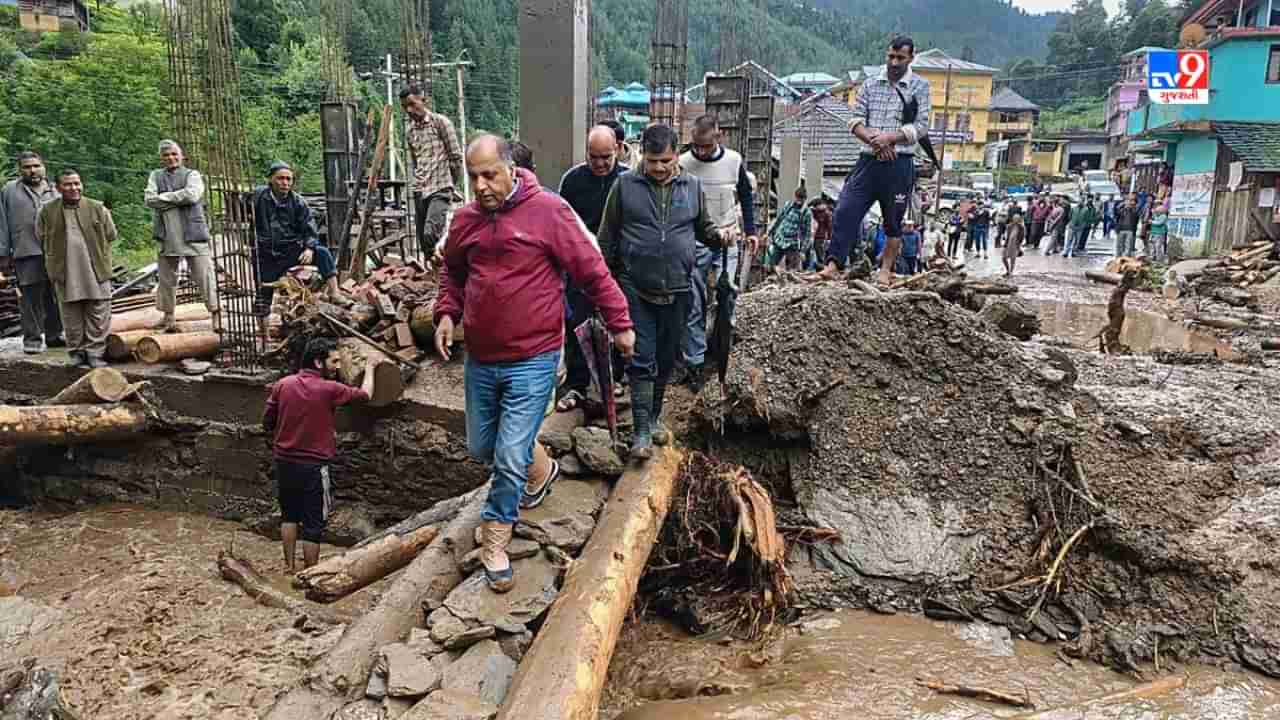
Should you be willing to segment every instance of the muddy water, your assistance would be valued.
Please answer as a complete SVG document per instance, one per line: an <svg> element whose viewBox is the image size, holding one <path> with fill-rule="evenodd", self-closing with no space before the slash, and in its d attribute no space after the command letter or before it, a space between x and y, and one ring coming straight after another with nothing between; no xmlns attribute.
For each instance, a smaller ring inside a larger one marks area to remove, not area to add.
<svg viewBox="0 0 1280 720"><path fill-rule="evenodd" d="M1047 720L1188 720L1208 718L1224 720L1280 717L1280 681L1208 668L1176 668L1190 676L1185 687L1157 697L1105 703L1096 700L1135 687L1136 681L1102 667L1077 661L1070 668L1054 656L1057 647L1012 640L1005 629L987 626L944 623L913 616L882 616L849 611L809 620L803 632L782 642L777 658L758 668L759 654L679 638L670 630L639 643L625 641L610 670L613 684L626 683L632 696L630 710L601 714L621 720L824 720L920 718L926 720L970 720L1017 717L1025 711L963 698L939 695L915 683L917 676L999 689L1018 695L1026 692ZM691 698L646 703L646 699L674 695Z"/></svg>
<svg viewBox="0 0 1280 720"><path fill-rule="evenodd" d="M1138 310L1128 310L1122 333L1122 342L1137 352L1156 350L1188 351L1200 353L1215 353L1224 358L1230 358L1236 354L1228 343L1207 332L1190 328L1156 313ZM1068 338L1082 348L1096 349L1098 332L1108 323L1107 309L1105 305L1082 304L1064 301L1036 300L1031 302L1036 308L1042 323L1042 334Z"/></svg>

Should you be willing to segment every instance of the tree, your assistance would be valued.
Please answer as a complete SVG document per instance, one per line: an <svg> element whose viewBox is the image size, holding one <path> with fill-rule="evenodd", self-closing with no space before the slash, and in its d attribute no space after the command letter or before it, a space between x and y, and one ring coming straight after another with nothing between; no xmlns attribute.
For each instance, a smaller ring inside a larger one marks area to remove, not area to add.
<svg viewBox="0 0 1280 720"><path fill-rule="evenodd" d="M253 49L259 58L267 58L271 48L279 42L285 23L286 17L277 0L235 0L232 9L232 22L236 40L244 46Z"/></svg>
<svg viewBox="0 0 1280 720"><path fill-rule="evenodd" d="M1126 52L1145 46L1175 48L1178 40L1179 28L1178 16L1161 0L1150 0L1140 12L1129 23L1123 49Z"/></svg>

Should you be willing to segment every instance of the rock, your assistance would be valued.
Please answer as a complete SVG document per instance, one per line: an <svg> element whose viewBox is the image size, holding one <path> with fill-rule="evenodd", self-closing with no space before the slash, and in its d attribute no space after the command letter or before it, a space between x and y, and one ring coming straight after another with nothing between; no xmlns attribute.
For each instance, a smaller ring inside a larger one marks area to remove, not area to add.
<svg viewBox="0 0 1280 720"><path fill-rule="evenodd" d="M542 546L535 540L517 537L507 547L508 558L513 561L532 557L538 554ZM482 564L481 559L481 548L477 548L464 556L460 564L460 568L464 574L469 575L479 570Z"/></svg>
<svg viewBox="0 0 1280 720"><path fill-rule="evenodd" d="M401 720L488 720L497 714L498 708L496 704L488 703L473 695L447 690L438 690L414 706Z"/></svg>
<svg viewBox="0 0 1280 720"><path fill-rule="evenodd" d="M482 626L473 628L452 637L445 642L445 648L451 650L459 650L467 648L482 640L492 638L496 635L496 629L492 626Z"/></svg>
<svg viewBox="0 0 1280 720"><path fill-rule="evenodd" d="M63 613L56 609L18 596L0 597L0 650L11 650L13 646L23 641L29 636L41 634L50 629L61 620ZM8 655L8 652L0 652L0 656Z"/></svg>
<svg viewBox="0 0 1280 720"><path fill-rule="evenodd" d="M331 716L333 720L383 720L384 715L382 704L375 700L363 699L345 705Z"/></svg>
<svg viewBox="0 0 1280 720"><path fill-rule="evenodd" d="M415 649L426 657L432 657L445 651L444 647L430 638L429 630L421 628L412 628L407 644Z"/></svg>
<svg viewBox="0 0 1280 720"><path fill-rule="evenodd" d="M1041 367L1038 372L1042 380L1050 386L1056 386L1060 385L1065 381L1067 374L1061 370L1049 367Z"/></svg>
<svg viewBox="0 0 1280 720"><path fill-rule="evenodd" d="M608 430L592 427L580 427L573 430L572 434L576 454L583 464L592 471L606 477L614 477L622 474L625 468L624 463L612 446L612 442Z"/></svg>
<svg viewBox="0 0 1280 720"><path fill-rule="evenodd" d="M500 646L505 654L510 658L517 663L521 661L531 644L534 636L526 628L518 633L503 633L499 635L498 640Z"/></svg>
<svg viewBox="0 0 1280 720"><path fill-rule="evenodd" d="M441 674L431 660L405 643L396 643L382 647L380 653L387 669L387 695L394 697L416 697L425 695L440 686Z"/></svg>
<svg viewBox="0 0 1280 720"><path fill-rule="evenodd" d="M954 634L983 651L990 657L1015 657L1015 652L1012 635L1008 627L979 622L960 624L952 624L948 626Z"/></svg>
<svg viewBox="0 0 1280 720"><path fill-rule="evenodd" d="M387 697L382 702L382 709L386 720L397 720L402 717L414 706L415 702L409 699Z"/></svg>
<svg viewBox="0 0 1280 720"><path fill-rule="evenodd" d="M834 630L840 628L843 624L839 618L833 617L822 617L800 623L800 630L802 634L813 634L818 632Z"/></svg>
<svg viewBox="0 0 1280 720"><path fill-rule="evenodd" d="M362 503L349 503L343 502L335 506L326 521L323 542L342 547L350 547L377 531L376 524L372 521L373 513L370 507Z"/></svg>
<svg viewBox="0 0 1280 720"><path fill-rule="evenodd" d="M1151 435L1151 431L1143 425L1125 420L1120 420L1115 422L1116 427L1123 433L1128 436L1141 439Z"/></svg>
<svg viewBox="0 0 1280 720"><path fill-rule="evenodd" d="M378 663L370 674L365 693L365 697L377 700L383 699L387 694L387 687L386 670L380 657Z"/></svg>
<svg viewBox="0 0 1280 720"><path fill-rule="evenodd" d="M554 456L558 456L573 452L574 446L574 437L568 429L543 427L538 438L539 442L546 447L549 453Z"/></svg>
<svg viewBox="0 0 1280 720"><path fill-rule="evenodd" d="M542 556L513 562L515 585L510 592L499 595L490 590L481 573L473 574L450 593L445 600L445 607L463 621L480 625L495 626L516 622L526 624L541 615L554 600L558 593L557 582L560 571ZM431 638L436 639L435 626Z"/></svg>
<svg viewBox="0 0 1280 720"><path fill-rule="evenodd" d="M1002 296L988 300L979 312L979 317L993 324L1003 332L1020 340L1027 341L1040 332L1040 320L1034 309L1019 298L1008 296Z"/></svg>
<svg viewBox="0 0 1280 720"><path fill-rule="evenodd" d="M559 463L562 474L568 476L579 476L585 474L585 468L576 455L572 454L567 454L558 458L557 461Z"/></svg>
<svg viewBox="0 0 1280 720"><path fill-rule="evenodd" d="M566 517L557 518L539 523L526 519L520 519L517 530L527 537L540 539L542 543L552 545L571 552L576 552L585 544L592 534L595 524L590 515L574 514Z"/></svg>
<svg viewBox="0 0 1280 720"><path fill-rule="evenodd" d="M454 637L465 632L468 628L464 622L444 607L433 612L430 617L430 625L429 639L443 647Z"/></svg>
<svg viewBox="0 0 1280 720"><path fill-rule="evenodd" d="M470 647L460 658L445 669L440 688L472 695L495 705L501 705L516 669L516 663L503 652L499 644L491 640L484 640Z"/></svg>

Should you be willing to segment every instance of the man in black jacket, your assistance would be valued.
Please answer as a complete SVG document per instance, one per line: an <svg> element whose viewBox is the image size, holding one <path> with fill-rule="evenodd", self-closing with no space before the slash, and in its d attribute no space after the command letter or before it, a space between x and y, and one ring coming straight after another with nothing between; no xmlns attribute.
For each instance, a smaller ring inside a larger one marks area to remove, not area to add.
<svg viewBox="0 0 1280 720"><path fill-rule="evenodd" d="M321 242L309 208L299 194L292 191L294 177L291 167L286 163L278 161L270 165L268 185L257 190L254 197L255 242L254 254L260 285L277 281L292 267L300 265L314 265L326 283L327 293L332 300L338 297L336 266L332 254ZM264 319L270 312L273 293L273 288L260 287L256 311Z"/></svg>
<svg viewBox="0 0 1280 720"><path fill-rule="evenodd" d="M576 165L564 174L560 181L559 192L593 235L598 232L608 195L618 177L630 168L618 161L616 135L610 127L600 125L591 129L587 137L587 162ZM566 391L558 403L558 410L567 411L577 406L585 396L590 382L589 369L573 330L594 313L594 308L579 289L569 286L566 290L566 304L569 314L565 361L567 372Z"/></svg>

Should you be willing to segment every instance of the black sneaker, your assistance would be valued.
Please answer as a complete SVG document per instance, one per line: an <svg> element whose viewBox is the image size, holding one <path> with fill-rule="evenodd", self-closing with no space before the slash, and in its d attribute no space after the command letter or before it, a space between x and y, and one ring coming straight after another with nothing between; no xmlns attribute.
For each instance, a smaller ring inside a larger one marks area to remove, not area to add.
<svg viewBox="0 0 1280 720"><path fill-rule="evenodd" d="M49 348L62 348L67 346L67 342L64 336L59 336L46 339L46 346Z"/></svg>
<svg viewBox="0 0 1280 720"><path fill-rule="evenodd" d="M524 510L532 509L538 507L551 494L552 486L559 476L561 471L557 461L552 460L550 473L540 489L535 493L531 494L523 491L519 504L519 507Z"/></svg>

